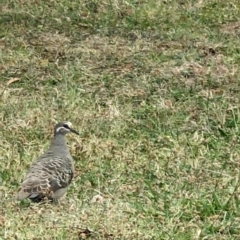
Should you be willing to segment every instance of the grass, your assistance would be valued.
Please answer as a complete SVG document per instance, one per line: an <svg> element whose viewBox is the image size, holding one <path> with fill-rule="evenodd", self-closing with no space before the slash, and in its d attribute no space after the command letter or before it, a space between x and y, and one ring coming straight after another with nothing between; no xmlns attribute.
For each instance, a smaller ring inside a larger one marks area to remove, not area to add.
<svg viewBox="0 0 240 240"><path fill-rule="evenodd" d="M35 1L31 0L17 1L2 0L0 22L0 129L1 168L0 173L0 239L174 239L179 240L212 239L239 239L240 222L239 205L240 128L239 95L240 91L239 50L240 1L176 1L132 1L103 0L99 1ZM55 121L69 120L81 133L80 137L72 135L68 137L69 146L75 161L76 173L68 193L57 206L49 204L34 204L27 201L15 202L12 198L31 163L48 146Z"/></svg>

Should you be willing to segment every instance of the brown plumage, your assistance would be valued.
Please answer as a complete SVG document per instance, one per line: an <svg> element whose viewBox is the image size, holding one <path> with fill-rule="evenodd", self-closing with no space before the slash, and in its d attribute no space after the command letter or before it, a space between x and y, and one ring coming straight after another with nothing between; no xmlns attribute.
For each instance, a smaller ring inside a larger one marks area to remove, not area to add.
<svg viewBox="0 0 240 240"><path fill-rule="evenodd" d="M68 187L72 180L74 173L74 164L65 140L65 135L70 132L77 134L79 133L72 129L72 124L69 122L63 122L57 124L54 129L54 136L48 149L48 150L35 161L30 168L24 180L21 184L18 192L16 197L18 200L22 200L26 198L30 199L34 202L39 202L46 198L57 202L60 197L66 192Z"/></svg>

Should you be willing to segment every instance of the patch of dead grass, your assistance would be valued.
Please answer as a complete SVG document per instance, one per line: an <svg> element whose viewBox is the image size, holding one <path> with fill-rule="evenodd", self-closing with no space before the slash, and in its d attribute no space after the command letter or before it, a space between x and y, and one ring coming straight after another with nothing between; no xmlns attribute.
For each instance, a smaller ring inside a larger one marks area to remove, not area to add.
<svg viewBox="0 0 240 240"><path fill-rule="evenodd" d="M0 106L0 144L1 148L0 191L1 202L0 213L0 237L7 239L36 239L41 237L45 239L175 239L238 239L239 178L238 163L240 154L238 137L239 119L239 80L234 30L238 21L226 23L223 27L229 28L233 38L225 39L226 31L221 35L218 28L205 21L201 14L213 21L211 2L205 1L180 3L173 0L170 4L152 2L111 1L111 6L108 1L60 2L53 1L49 2L23 1L3 4L4 17L4 35L0 41L0 69L2 76ZM70 120L81 133L80 137L69 136L68 143L76 165L75 177L66 197L62 200L60 205L19 203L12 201L12 197L30 164L48 145L55 121ZM228 16L229 5L224 4L219 16ZM193 15L199 12L198 19Z"/></svg>

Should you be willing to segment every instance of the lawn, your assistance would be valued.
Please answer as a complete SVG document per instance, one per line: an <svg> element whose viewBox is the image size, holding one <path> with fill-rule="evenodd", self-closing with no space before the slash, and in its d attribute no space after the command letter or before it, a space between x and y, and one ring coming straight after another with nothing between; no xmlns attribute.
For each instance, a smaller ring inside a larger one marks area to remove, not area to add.
<svg viewBox="0 0 240 240"><path fill-rule="evenodd" d="M0 5L0 204L0 239L35 239L54 239L159 240L224 240L240 239L240 89L240 40L240 2L236 0L225 1L221 0L184 1L176 0L99 0L67 1L1 0ZM15 201L14 196L30 165L48 146L52 136L55 123L64 120L71 121L74 127L81 135L67 135L68 144L75 163L75 176L67 194L58 205L30 203L27 199L21 202Z"/></svg>

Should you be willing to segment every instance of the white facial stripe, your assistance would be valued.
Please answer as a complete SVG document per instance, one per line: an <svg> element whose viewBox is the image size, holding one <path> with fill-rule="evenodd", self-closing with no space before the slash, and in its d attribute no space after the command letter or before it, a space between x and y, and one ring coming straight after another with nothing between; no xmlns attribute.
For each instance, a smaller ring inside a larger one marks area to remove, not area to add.
<svg viewBox="0 0 240 240"><path fill-rule="evenodd" d="M67 129L67 131L69 130L64 127L60 127L56 129L56 132L58 132L62 129L64 129L66 131Z"/></svg>
<svg viewBox="0 0 240 240"><path fill-rule="evenodd" d="M70 127L68 128L72 128L72 123L70 122L65 122L65 124L66 124Z"/></svg>

